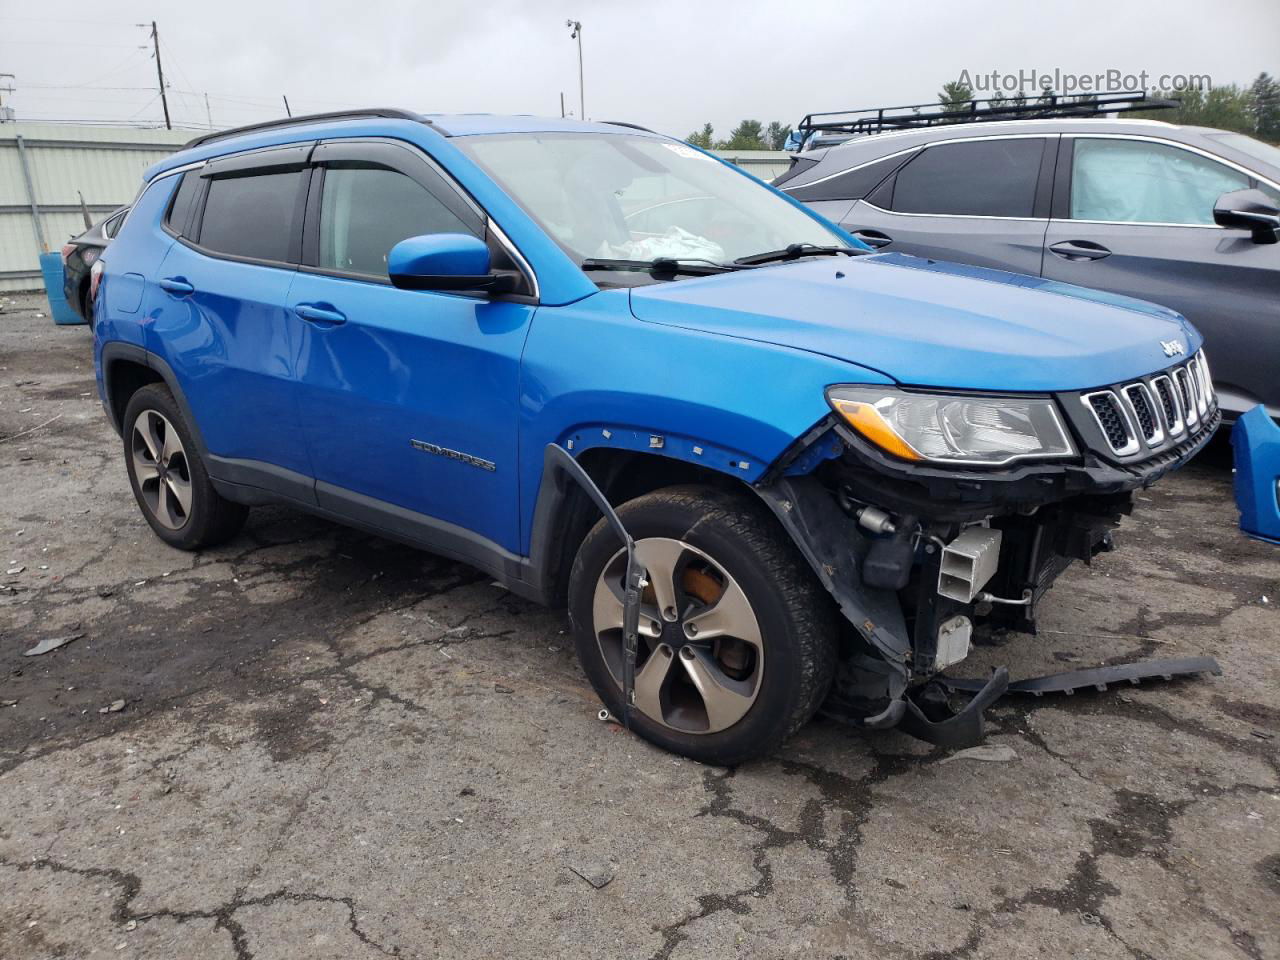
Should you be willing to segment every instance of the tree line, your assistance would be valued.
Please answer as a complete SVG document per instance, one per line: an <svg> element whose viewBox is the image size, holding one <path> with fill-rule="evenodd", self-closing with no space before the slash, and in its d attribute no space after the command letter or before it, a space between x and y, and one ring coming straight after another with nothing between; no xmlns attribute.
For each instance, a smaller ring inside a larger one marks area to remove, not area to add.
<svg viewBox="0 0 1280 960"><path fill-rule="evenodd" d="M1178 100L1178 107L1131 113L1126 116L1155 119L1181 125L1206 126L1245 134L1269 143L1280 144L1280 81L1264 71L1249 85L1228 84L1207 89L1193 88L1177 91L1152 91L1152 97ZM685 138L688 143L706 149L729 150L782 150L793 128L775 120L766 126L757 120L742 120L725 139L717 139L712 123L708 123ZM938 102L946 111L963 112L975 98L973 88L959 81L945 83L938 95ZM1049 93L1034 99L1020 93L1009 97L992 97L992 105L1049 102ZM1059 104L1089 97L1059 98Z"/></svg>
<svg viewBox="0 0 1280 960"><path fill-rule="evenodd" d="M1150 90L1151 97L1179 101L1176 107L1129 113L1128 117L1155 119L1179 125L1204 126L1245 134L1273 144L1280 142L1280 82L1264 70L1250 85L1227 84L1206 89L1195 87L1182 90ZM939 104L949 111L963 112L974 98L974 91L964 83L954 81L944 84L938 95ZM991 105L1049 102L1049 94L1030 100L1024 94L1011 97L993 97ZM1091 94L1075 97L1060 97L1058 103L1068 103L1072 100L1089 99Z"/></svg>
<svg viewBox="0 0 1280 960"><path fill-rule="evenodd" d="M782 150L788 137L792 131L792 127L773 120L766 127L758 120L743 120L730 133L728 139L716 139L712 123L706 123L701 130L690 134L685 138L686 142L704 149L731 150Z"/></svg>

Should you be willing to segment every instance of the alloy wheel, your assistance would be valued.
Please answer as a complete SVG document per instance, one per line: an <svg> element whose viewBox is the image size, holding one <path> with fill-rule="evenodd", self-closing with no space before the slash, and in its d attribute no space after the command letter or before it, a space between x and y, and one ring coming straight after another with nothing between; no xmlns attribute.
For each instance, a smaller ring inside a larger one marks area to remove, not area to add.
<svg viewBox="0 0 1280 960"><path fill-rule="evenodd" d="M729 728L742 719L754 704L763 676L765 653L758 619L747 596L729 573L706 553L683 541L665 538L646 538L636 542L636 554L650 576L642 600L635 686L635 707L651 720L683 733L710 734ZM593 630L606 665L615 682L622 685L622 600L626 561L625 551L618 551L606 565L597 582L593 600Z"/></svg>
<svg viewBox="0 0 1280 960"><path fill-rule="evenodd" d="M131 446L134 475L143 500L148 510L157 521L168 529L177 530L183 527L189 519L192 502L192 486L189 462L177 431L167 418L155 410L145 410L135 419Z"/></svg>

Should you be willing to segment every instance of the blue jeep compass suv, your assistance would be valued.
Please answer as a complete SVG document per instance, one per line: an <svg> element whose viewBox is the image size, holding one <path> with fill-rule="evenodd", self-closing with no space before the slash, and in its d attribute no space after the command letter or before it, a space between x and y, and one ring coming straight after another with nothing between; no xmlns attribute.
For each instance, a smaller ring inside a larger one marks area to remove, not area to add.
<svg viewBox="0 0 1280 960"><path fill-rule="evenodd" d="M981 707L1003 690L1000 670L968 710L948 717L931 679L966 656L977 624L1031 629L1036 603L1065 565L1104 550L1133 493L1190 458L1220 422L1198 332L1170 310L1047 280L895 254L874 255L843 231L757 180L691 146L626 124L370 110L301 118L204 136L153 168L115 241L94 269L96 366L104 409L122 435L128 475L145 519L165 543L192 550L233 537L251 505L279 501L473 564L526 598L568 605L582 666L607 707L651 741L696 759L727 765L774 749L818 709L871 729L897 725L938 743L979 737Z"/></svg>

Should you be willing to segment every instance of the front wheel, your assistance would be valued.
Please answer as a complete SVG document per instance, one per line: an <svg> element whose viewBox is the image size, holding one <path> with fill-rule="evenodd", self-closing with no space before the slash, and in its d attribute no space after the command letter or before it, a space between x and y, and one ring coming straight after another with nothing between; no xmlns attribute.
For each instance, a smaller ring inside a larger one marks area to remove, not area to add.
<svg viewBox="0 0 1280 960"><path fill-rule="evenodd" d="M835 664L837 627L835 606L773 516L762 505L745 496L701 487L673 487L642 496L619 507L618 515L635 540L638 558L650 575L643 597L632 723L639 735L663 748L705 763L730 766L771 752L813 715L829 688ZM622 601L626 556L613 531L601 520L586 537L577 556L570 582L569 604L578 656L593 687L613 714L622 715Z"/></svg>

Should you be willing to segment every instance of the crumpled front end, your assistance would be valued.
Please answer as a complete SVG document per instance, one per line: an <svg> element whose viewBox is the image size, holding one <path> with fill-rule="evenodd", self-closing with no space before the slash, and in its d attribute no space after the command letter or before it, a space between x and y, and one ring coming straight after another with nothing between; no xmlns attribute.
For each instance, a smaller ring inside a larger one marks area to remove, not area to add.
<svg viewBox="0 0 1280 960"><path fill-rule="evenodd" d="M791 534L851 625L834 689L824 710L839 719L871 728L897 727L930 741L958 747L982 740L982 710L1006 691L1008 672L998 669L960 714L952 714L939 679L943 671L964 661L977 637L995 628L1035 633L1036 608L1057 577L1075 560L1089 563L1098 553L1113 549L1112 533L1132 508L1132 494L1189 460L1211 438L1221 418L1202 354L1152 374L1123 383L1051 395L1052 406L1072 454L1043 459L1027 458L996 466L946 464L912 456L911 447L892 452L893 440L876 438L875 427L838 411L818 425L774 465L756 488Z"/></svg>

